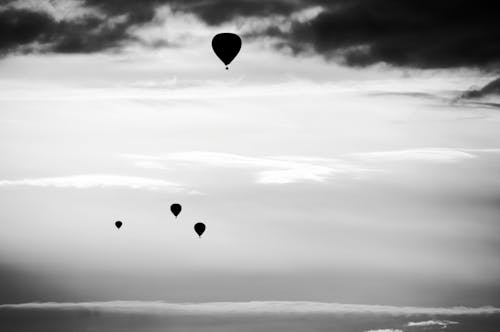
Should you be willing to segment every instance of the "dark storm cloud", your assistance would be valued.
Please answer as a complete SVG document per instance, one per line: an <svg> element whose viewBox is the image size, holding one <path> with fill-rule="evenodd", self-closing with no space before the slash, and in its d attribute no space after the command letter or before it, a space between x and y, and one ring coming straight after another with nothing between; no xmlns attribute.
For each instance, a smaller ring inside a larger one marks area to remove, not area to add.
<svg viewBox="0 0 500 332"><path fill-rule="evenodd" d="M313 51L329 59L340 61L351 66L365 66L378 63L384 63L402 67L431 68L474 67L485 69L496 69L500 59L500 21L488 0L446 0L434 1L408 0L272 0L268 1L246 0L237 1L227 0L145 0L141 1L123 0L85 0L85 6L99 10L102 16L86 16L70 22L58 22L48 15L27 10L4 9L0 18L0 50L7 52L37 42L47 45L48 51L63 52L95 52L119 46L130 39L127 29L134 25L140 25L151 21L158 6L168 4L175 10L193 13L209 25L216 25L242 17L273 17L277 14L288 18L291 13L314 6L320 6L324 9L320 14L308 21L295 21L289 30L276 25L263 32L250 33L255 37L270 36L280 38L277 47L287 47L297 54ZM109 25L106 21L121 16L125 17L121 23Z"/></svg>
<svg viewBox="0 0 500 332"><path fill-rule="evenodd" d="M65 21L57 21L53 17L46 13L33 11L22 9L11 9L0 12L0 53L6 53L19 50L23 52L50 51L64 53L86 53L98 51L116 46L125 38L127 24L121 23L110 26L97 17L90 16L83 19L71 22Z"/></svg>
<svg viewBox="0 0 500 332"><path fill-rule="evenodd" d="M57 25L53 19L46 14L23 10L10 10L8 11L0 12L0 50L7 50L13 47L37 41L42 41L47 38L47 34L51 34L57 27Z"/></svg>
<svg viewBox="0 0 500 332"><path fill-rule="evenodd" d="M286 15L291 13L296 10L301 8L306 2L302 3L293 1L242 1L221 0L217 1L195 3L188 7L191 11L199 16L202 20L211 25L217 25L233 19L237 17L248 17L252 16L263 17L275 15Z"/></svg>
<svg viewBox="0 0 500 332"><path fill-rule="evenodd" d="M15 1L4 2L4 7L0 9L0 53L6 53L18 51L26 52L47 51L62 53L84 53L95 52L117 47L133 38L128 33L128 28L150 22L154 17L155 9L162 5L170 5L175 10L193 13L199 17L208 24L216 25L240 16L264 16L291 12L297 7L297 3L283 0L260 2L251 0L241 1L217 0L213 1L197 0L180 1L176 0L145 0L141 1L123 0L85 0L85 7L95 9L100 15L88 15L70 20L57 20L47 13L27 8L19 9L10 5ZM116 18L120 19L112 23Z"/></svg>
<svg viewBox="0 0 500 332"><path fill-rule="evenodd" d="M284 39L298 50L310 47L315 51L328 57L340 55L346 64L356 66L364 66L381 62L397 66L423 68L476 67L486 67L497 64L500 59L500 22L495 11L491 7L491 2L484 1L456 0L424 1L418 0L337 0L323 12L311 21L294 25L291 32Z"/></svg>
<svg viewBox="0 0 500 332"><path fill-rule="evenodd" d="M151 19L154 13L154 9L161 5L170 5L175 9L196 14L206 23L212 25L217 25L232 20L237 17L262 16L267 16L279 14L288 14L307 5L308 1L284 0L270 0L266 1L256 0L183 0L146 0L142 1L130 0L87 0L88 4L101 9L109 14L118 15L127 13L133 16L131 22L143 21Z"/></svg>

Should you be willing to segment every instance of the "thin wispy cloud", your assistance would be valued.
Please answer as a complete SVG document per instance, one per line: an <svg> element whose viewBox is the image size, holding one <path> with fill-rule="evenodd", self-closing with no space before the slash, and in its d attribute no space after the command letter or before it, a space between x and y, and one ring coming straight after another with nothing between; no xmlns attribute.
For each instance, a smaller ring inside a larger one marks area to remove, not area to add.
<svg viewBox="0 0 500 332"><path fill-rule="evenodd" d="M378 329L374 330L369 330L365 332L404 332L400 329Z"/></svg>
<svg viewBox="0 0 500 332"><path fill-rule="evenodd" d="M458 322L447 320L429 320L427 321L413 322L409 322L408 325L410 327L429 327L436 326L440 327L444 329L445 328L449 325L452 325L459 324Z"/></svg>
<svg viewBox="0 0 500 332"><path fill-rule="evenodd" d="M384 151L360 153L351 154L350 156L368 162L398 162L402 161L417 162L428 162L451 163L477 158L478 157L474 154L465 150L442 148L425 148L421 149L413 149L389 151Z"/></svg>
<svg viewBox="0 0 500 332"><path fill-rule="evenodd" d="M423 148L416 149L353 153L330 158L324 157L298 156L273 156L259 157L228 153L199 151L172 153L164 156L153 156L133 154L123 154L119 156L131 160L134 166L146 169L168 169L167 165L175 165L179 167L190 165L202 167L244 169L254 172L257 184L286 184L302 182L312 182L321 183L338 176L348 176L354 178L361 178L372 174L391 173L391 163L409 162L445 164L463 162L480 158L482 153L499 153L500 149L491 148L481 149ZM372 164L378 163L376 167Z"/></svg>
<svg viewBox="0 0 500 332"><path fill-rule="evenodd" d="M72 85L52 85L48 83L50 77L41 84L37 82L23 82L23 86L18 86L19 82L6 78L0 78L0 101L17 100L56 100L60 101L69 100L141 100L164 101L207 101L258 97L303 96L358 96L363 95L370 96L384 94L397 95L414 95L418 90L418 96L439 95L443 91L464 89L463 80L441 79L418 78L407 80L395 78L360 80L317 81L309 78L289 77L285 80L277 82L269 81L257 84L242 77L222 80L218 78L200 80L196 79L178 79L174 73L168 73L169 79L152 77L145 80L143 76L133 80L94 87L84 87ZM162 65L161 61L165 56L173 54L167 51L166 55L135 53L145 62L151 62L151 66ZM109 55L100 56L112 62L113 58ZM132 62L130 66L138 66L143 64L138 62ZM164 93L166 88L170 93Z"/></svg>
<svg viewBox="0 0 500 332"><path fill-rule="evenodd" d="M0 180L0 187L26 186L37 187L70 188L78 189L101 188L124 188L133 189L156 190L162 190L179 191L184 189L182 185L178 183L166 181L161 179L142 177L102 174L88 174L84 175L79 175L60 177L32 178L16 180Z"/></svg>
<svg viewBox="0 0 500 332"><path fill-rule="evenodd" d="M346 162L340 159L326 158L290 157L254 157L228 153L208 152L195 151L191 152L172 153L164 157L129 155L124 155L124 157L136 159L135 165L140 165L144 163L153 162L157 166L159 160L180 162L208 167L238 168L245 169L250 169L255 171L257 183L266 184L285 184L301 182L323 182L336 175L342 175L359 176L366 173L376 171L376 169L364 167Z"/></svg>

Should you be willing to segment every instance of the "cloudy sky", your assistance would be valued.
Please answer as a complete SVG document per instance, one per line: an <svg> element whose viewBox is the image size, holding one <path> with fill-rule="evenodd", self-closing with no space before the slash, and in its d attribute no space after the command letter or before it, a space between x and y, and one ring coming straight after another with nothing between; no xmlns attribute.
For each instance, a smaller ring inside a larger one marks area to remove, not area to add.
<svg viewBox="0 0 500 332"><path fill-rule="evenodd" d="M424 306L500 306L500 120L497 76L500 57L500 24L496 12L486 7L487 1L442 1L430 3L414 0L333 1L311 0L173 1L163 0L1 0L0 11L0 303L63 301L161 300L172 302L299 300L349 303ZM227 71L211 49L211 37L220 32L236 32L243 38L243 49ZM177 201L185 208L176 221L169 212L169 205ZM208 228L201 240L194 234L193 225L202 220ZM119 231L114 228L115 219L124 221Z"/></svg>

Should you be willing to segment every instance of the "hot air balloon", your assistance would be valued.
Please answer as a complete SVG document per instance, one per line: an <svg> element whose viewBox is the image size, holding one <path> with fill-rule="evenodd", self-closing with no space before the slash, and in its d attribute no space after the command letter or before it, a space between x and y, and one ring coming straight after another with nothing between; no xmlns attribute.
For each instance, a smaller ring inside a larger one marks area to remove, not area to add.
<svg viewBox="0 0 500 332"><path fill-rule="evenodd" d="M120 229L123 223L120 221L116 221L115 224L115 226L119 229Z"/></svg>
<svg viewBox="0 0 500 332"><path fill-rule="evenodd" d="M215 53L219 58L226 66L226 70L228 69L227 65L228 66L240 51L242 44L241 38L237 34L231 33L221 33L214 36L212 40L212 47Z"/></svg>
<svg viewBox="0 0 500 332"><path fill-rule="evenodd" d="M201 235L205 232L206 227L204 223L199 222L194 225L194 229L195 231L201 239Z"/></svg>
<svg viewBox="0 0 500 332"><path fill-rule="evenodd" d="M170 206L170 209L173 215L177 218L177 217L180 213L182 209L182 206L180 204L176 203L175 203Z"/></svg>

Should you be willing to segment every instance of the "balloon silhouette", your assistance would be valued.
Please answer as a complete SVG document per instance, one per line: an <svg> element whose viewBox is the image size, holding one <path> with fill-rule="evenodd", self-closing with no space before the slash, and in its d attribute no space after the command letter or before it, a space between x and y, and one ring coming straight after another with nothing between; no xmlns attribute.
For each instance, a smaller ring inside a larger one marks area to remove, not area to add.
<svg viewBox="0 0 500 332"><path fill-rule="evenodd" d="M177 217L180 213L182 209L182 206L180 204L176 203L175 203L170 206L170 209L173 215L177 218Z"/></svg>
<svg viewBox="0 0 500 332"><path fill-rule="evenodd" d="M194 227L195 232L197 233L200 238L201 238L201 236L205 231L206 227L205 224L200 222L195 224Z"/></svg>
<svg viewBox="0 0 500 332"><path fill-rule="evenodd" d="M119 229L120 229L123 223L120 221L116 221L115 224L115 226Z"/></svg>
<svg viewBox="0 0 500 332"><path fill-rule="evenodd" d="M237 35L233 33L221 33L214 36L212 40L212 47L215 53L219 58L226 66L226 70L228 69L227 65L228 66L240 51L242 44L241 38Z"/></svg>

